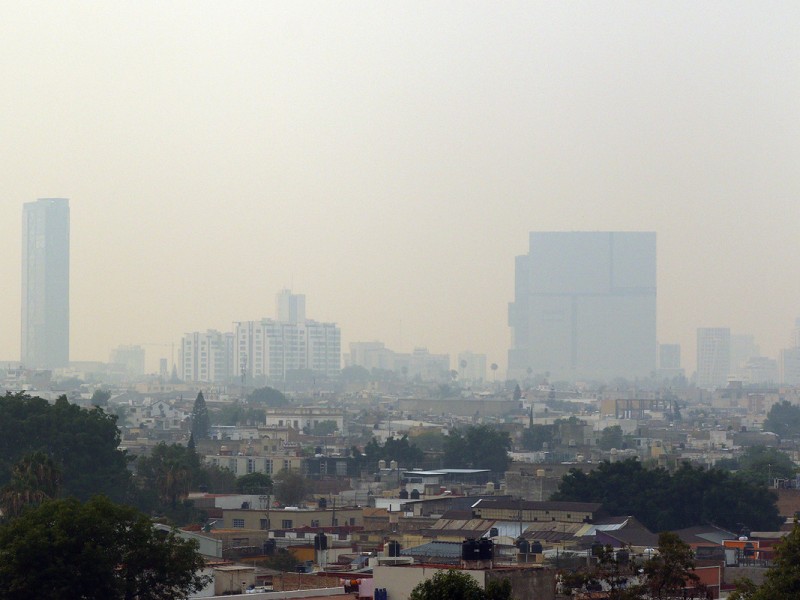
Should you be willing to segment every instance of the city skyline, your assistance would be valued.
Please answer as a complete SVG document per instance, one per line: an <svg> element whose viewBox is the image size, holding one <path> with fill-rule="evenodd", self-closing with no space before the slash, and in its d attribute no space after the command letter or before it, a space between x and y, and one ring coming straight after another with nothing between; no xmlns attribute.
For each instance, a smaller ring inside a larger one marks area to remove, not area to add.
<svg viewBox="0 0 800 600"><path fill-rule="evenodd" d="M403 353L424 345L433 353L480 352L504 372L510 340L506 308L514 293L514 257L525 252L529 231L655 231L659 239L657 340L679 344L687 375L695 362L696 328L719 326L755 335L763 354L774 357L790 344L790 330L800 311L800 282L793 275L800 246L794 226L799 214L800 82L793 74L800 59L800 47L792 25L800 20L800 7L777 3L767 5L621 3L578 6L558 3L322 6L300 3L238 7L204 4L84 6L56 1L40 12L9 4L0 8L0 67L10 85L0 101L0 130L3 134L0 277L9 291L0 302L0 359L14 361L20 351L20 211L23 203L39 197L69 196L71 209L71 357L78 360L104 359L116 345L143 344L148 351L148 367L187 331L228 329L233 322L268 315L275 292L285 287L304 291L309 315L340 325L344 349L352 341L378 340Z"/></svg>

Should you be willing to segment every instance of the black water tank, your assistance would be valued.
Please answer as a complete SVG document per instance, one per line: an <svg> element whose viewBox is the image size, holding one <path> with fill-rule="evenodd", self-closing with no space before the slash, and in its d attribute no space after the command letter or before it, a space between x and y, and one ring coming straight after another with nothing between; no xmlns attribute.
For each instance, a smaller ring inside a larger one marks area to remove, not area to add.
<svg viewBox="0 0 800 600"><path fill-rule="evenodd" d="M318 508L322 509L326 509L327 507L327 499L323 497L318 500Z"/></svg>
<svg viewBox="0 0 800 600"><path fill-rule="evenodd" d="M413 489L410 494L410 498L413 499L419 499L420 497L420 493L417 489Z"/></svg>
<svg viewBox="0 0 800 600"><path fill-rule="evenodd" d="M492 537L498 537L499 535L499 531L497 527L494 527L490 528L489 536Z"/></svg>
<svg viewBox="0 0 800 600"><path fill-rule="evenodd" d="M529 554L531 550L531 546L529 542L523 538L519 538L516 542L516 546L521 554Z"/></svg>
<svg viewBox="0 0 800 600"><path fill-rule="evenodd" d="M314 544L315 550L327 550L327 536L323 533L320 532L315 535L314 540Z"/></svg>
<svg viewBox="0 0 800 600"><path fill-rule="evenodd" d="M388 542L387 548L389 557L400 557L400 551L401 547L398 541L393 540Z"/></svg>
<svg viewBox="0 0 800 600"><path fill-rule="evenodd" d="M478 542L474 539L470 538L462 541L462 560L467 561L474 561L479 559L479 549Z"/></svg>
<svg viewBox="0 0 800 600"><path fill-rule="evenodd" d="M408 499L409 497L408 491L404 489L402 489L399 494L399 498L402 499Z"/></svg>
<svg viewBox="0 0 800 600"><path fill-rule="evenodd" d="M270 556L274 554L276 546L276 542L273 538L268 540L263 543L263 554Z"/></svg>
<svg viewBox="0 0 800 600"><path fill-rule="evenodd" d="M593 543L591 546L591 555L595 557L600 556L601 552L603 548L603 544L597 543Z"/></svg>
<svg viewBox="0 0 800 600"><path fill-rule="evenodd" d="M493 543L490 539L482 538L479 542L478 553L479 551L479 560L484 561L492 560L493 556Z"/></svg>
<svg viewBox="0 0 800 600"><path fill-rule="evenodd" d="M542 554L543 552L543 547L540 541L534 541L530 546L530 552L534 554Z"/></svg>

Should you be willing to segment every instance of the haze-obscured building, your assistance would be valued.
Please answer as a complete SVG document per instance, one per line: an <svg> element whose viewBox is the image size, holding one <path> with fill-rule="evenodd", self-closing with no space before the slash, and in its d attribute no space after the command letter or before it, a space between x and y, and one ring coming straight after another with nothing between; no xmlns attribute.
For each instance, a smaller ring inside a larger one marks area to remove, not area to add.
<svg viewBox="0 0 800 600"><path fill-rule="evenodd" d="M509 324L512 330L512 346L509 352L509 378L525 378L530 368L534 374L550 373L550 378L570 380L649 376L656 369L656 234L652 232L531 232L528 254L516 257L515 298L509 305Z"/></svg>
<svg viewBox="0 0 800 600"><path fill-rule="evenodd" d="M145 352L143 347L136 345L123 345L111 350L109 357L109 363L120 366L128 377L139 377L144 375L145 369Z"/></svg>
<svg viewBox="0 0 800 600"><path fill-rule="evenodd" d="M696 383L698 387L710 389L726 385L731 363L731 337L729 328L697 328L697 362Z"/></svg>
<svg viewBox="0 0 800 600"><path fill-rule="evenodd" d="M45 198L24 204L22 222L22 269L21 336L21 361L26 367L48 369L67 367L69 362L69 295L70 215L68 198Z"/></svg>
<svg viewBox="0 0 800 600"><path fill-rule="evenodd" d="M233 352L234 336L232 332L220 332L216 330L208 330L204 332L193 332L184 334L181 343L179 362L179 376L183 381L194 382L206 382L220 384L225 383L238 375L234 367Z"/></svg>
<svg viewBox="0 0 800 600"><path fill-rule="evenodd" d="M459 380L463 381L478 382L486 380L487 358L485 354L480 354L469 351L465 351L458 354L458 374Z"/></svg>

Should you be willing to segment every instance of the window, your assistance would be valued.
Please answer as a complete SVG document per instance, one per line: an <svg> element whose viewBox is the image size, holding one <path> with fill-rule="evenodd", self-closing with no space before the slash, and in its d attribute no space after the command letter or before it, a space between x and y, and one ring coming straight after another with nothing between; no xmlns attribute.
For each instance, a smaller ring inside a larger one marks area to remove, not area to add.
<svg viewBox="0 0 800 600"><path fill-rule="evenodd" d="M320 525L320 521L317 519L312 519L311 522L310 526L313 528L321 526Z"/></svg>
<svg viewBox="0 0 800 600"><path fill-rule="evenodd" d="M263 530L268 530L269 528L269 519L263 518L261 519L260 520L260 529Z"/></svg>
<svg viewBox="0 0 800 600"><path fill-rule="evenodd" d="M354 518L350 518L350 523L349 521L350 526L355 526L356 524L356 519Z"/></svg>
<svg viewBox="0 0 800 600"><path fill-rule="evenodd" d="M244 519L234 518L232 522L233 526L233 528L243 528L245 527L245 523Z"/></svg>
<svg viewBox="0 0 800 600"><path fill-rule="evenodd" d="M290 529L294 526L292 520L290 520L284 519L286 520L282 520L282 525L280 526L284 529Z"/></svg>

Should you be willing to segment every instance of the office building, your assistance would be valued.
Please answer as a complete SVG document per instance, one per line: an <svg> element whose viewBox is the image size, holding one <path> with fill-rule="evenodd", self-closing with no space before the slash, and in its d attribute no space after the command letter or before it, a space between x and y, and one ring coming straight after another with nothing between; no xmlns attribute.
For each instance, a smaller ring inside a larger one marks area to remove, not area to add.
<svg viewBox="0 0 800 600"><path fill-rule="evenodd" d="M697 362L696 385L701 388L711 389L727 385L727 381L731 365L731 336L729 328L697 328Z"/></svg>
<svg viewBox="0 0 800 600"><path fill-rule="evenodd" d="M22 242L21 361L26 367L48 369L67 367L69 362L69 249L70 215L68 198L47 198L23 204Z"/></svg>
<svg viewBox="0 0 800 600"><path fill-rule="evenodd" d="M679 344L659 344L659 361L658 376L662 379L672 379L676 377L680 377L684 375L684 371L681 365L681 348Z"/></svg>
<svg viewBox="0 0 800 600"><path fill-rule="evenodd" d="M278 322L291 323L302 323L306 321L305 312L305 295L301 294L293 294L289 289L282 289L276 296L276 313Z"/></svg>
<svg viewBox="0 0 800 600"><path fill-rule="evenodd" d="M529 240L529 253L516 258L514 301L509 304L508 322L512 332L508 377L517 379L549 373L550 380L608 380L618 377L634 378L652 375L656 367L656 234L652 232L531 232Z"/></svg>

